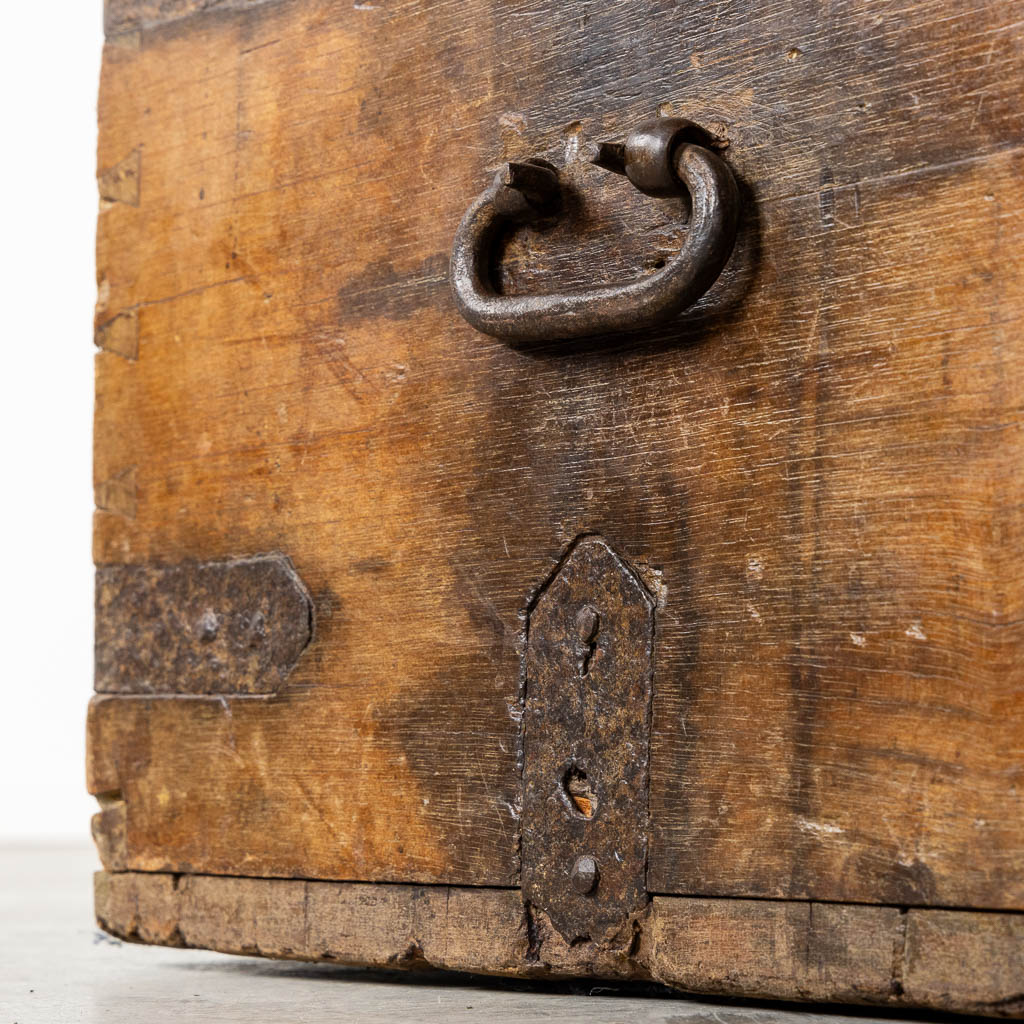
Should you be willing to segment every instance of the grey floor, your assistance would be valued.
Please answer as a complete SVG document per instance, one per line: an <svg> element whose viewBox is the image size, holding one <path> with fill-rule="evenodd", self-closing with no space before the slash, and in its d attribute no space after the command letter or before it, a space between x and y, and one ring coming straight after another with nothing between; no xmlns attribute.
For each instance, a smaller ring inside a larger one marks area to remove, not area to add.
<svg viewBox="0 0 1024 1024"><path fill-rule="evenodd" d="M67 1022L105 1022L109 1024L154 1024L192 1022L263 1024L315 1024L346 1021L430 1024L482 1020L495 1024L559 1021L595 1024L811 1024L863 1024L880 1018L702 1002L648 989L527 985L462 976L396 974L228 956L200 951L153 948L118 942L96 930L91 913L91 873L97 866L91 847L8 847L0 848L0 1024L63 1024Z"/></svg>

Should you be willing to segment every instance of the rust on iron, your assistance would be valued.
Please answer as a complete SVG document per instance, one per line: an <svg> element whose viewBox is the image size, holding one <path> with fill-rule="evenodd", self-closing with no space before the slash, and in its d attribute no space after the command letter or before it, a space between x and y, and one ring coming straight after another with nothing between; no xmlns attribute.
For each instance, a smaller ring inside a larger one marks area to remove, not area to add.
<svg viewBox="0 0 1024 1024"><path fill-rule="evenodd" d="M173 565L108 565L97 568L95 596L95 691L117 694L261 694L275 692L285 680L312 636L313 606L308 592L288 558L276 554L237 560Z"/></svg>
<svg viewBox="0 0 1024 1024"><path fill-rule="evenodd" d="M601 142L590 147L588 157L597 166L626 176L637 189L651 196L689 198L690 218L683 248L657 271L619 284L566 293L508 295L499 293L494 286L493 256L502 233L513 227L547 222L559 211L560 190L557 169L540 159L502 165L489 187L470 205L459 226L453 244L450 272L454 298L460 314L478 331L517 343L534 343L635 330L669 320L699 299L716 280L733 250L738 224L739 192L731 170L721 158L693 140L704 137L696 125L683 119L660 118L637 127L623 142Z"/></svg>
<svg viewBox="0 0 1024 1024"><path fill-rule="evenodd" d="M652 693L655 601L637 574L599 537L584 537L574 545L532 605L528 617L525 706L523 720L523 797L521 881L524 901L544 912L567 942L599 942L615 934L647 904L646 875L648 816L649 726Z"/></svg>

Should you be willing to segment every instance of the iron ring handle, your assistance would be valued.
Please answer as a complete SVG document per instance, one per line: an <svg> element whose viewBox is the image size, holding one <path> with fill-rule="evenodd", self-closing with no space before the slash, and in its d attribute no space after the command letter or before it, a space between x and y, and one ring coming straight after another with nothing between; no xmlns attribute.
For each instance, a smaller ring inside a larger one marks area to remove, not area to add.
<svg viewBox="0 0 1024 1024"><path fill-rule="evenodd" d="M601 286L570 293L503 295L492 284L492 253L499 235L511 225L538 222L557 212L559 193L558 174L552 165L541 159L503 165L488 188L468 208L455 235L451 260L451 281L458 312L478 331L514 342L526 343L583 337L648 327L668 320L696 301L714 283L732 252L738 223L739 195L735 179L724 161L708 149L691 141L696 126L680 119L662 118L639 127L621 143L600 143L590 148L590 162L627 176L640 191L657 196L691 196L691 214L683 248L654 273L619 285Z"/></svg>

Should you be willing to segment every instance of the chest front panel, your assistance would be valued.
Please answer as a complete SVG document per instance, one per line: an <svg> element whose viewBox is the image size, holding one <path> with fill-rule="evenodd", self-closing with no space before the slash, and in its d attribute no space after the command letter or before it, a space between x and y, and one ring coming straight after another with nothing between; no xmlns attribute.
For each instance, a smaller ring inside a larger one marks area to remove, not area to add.
<svg viewBox="0 0 1024 1024"><path fill-rule="evenodd" d="M917 2L902 12L868 1L787 5L337 3L321 0L191 7L111 3L101 96L95 556L99 566L189 566L273 555L289 559L312 615L311 641L286 670L227 682L126 683L97 694L90 711L90 788L106 800L101 831L112 871L519 889L524 742L530 603L582 538L601 537L653 602L645 886L653 895L903 907L1024 911L1024 729L1021 408L1024 395L1020 79L1024 65L1015 4ZM721 276L696 305L663 326L587 342L519 348L476 332L455 311L447 269L453 234L466 207L504 160L551 161L575 198L554 228L516 230L504 241L497 283L514 294L609 283L652 272L686 237L676 200L650 198L584 160L586 143L616 137L658 113L696 121L738 179L742 207L736 247Z"/></svg>

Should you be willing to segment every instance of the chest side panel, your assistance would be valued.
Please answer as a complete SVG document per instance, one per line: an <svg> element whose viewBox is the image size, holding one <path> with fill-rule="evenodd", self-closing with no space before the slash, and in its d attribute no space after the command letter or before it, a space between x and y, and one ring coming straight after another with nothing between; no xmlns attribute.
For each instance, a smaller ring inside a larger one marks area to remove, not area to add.
<svg viewBox="0 0 1024 1024"><path fill-rule="evenodd" d="M101 99L98 341L95 552L100 565L212 561L280 551L291 559L315 606L315 636L285 684L271 697L97 697L90 716L90 787L123 809L122 865L137 870L499 885L518 884L519 727L524 615L531 591L579 535L599 532L657 585L648 888L653 892L1022 908L1022 846L1021 515L1021 137L1019 5L917 3L905 18L873 2L761 6L352 4L291 0L197 14L164 24L121 20L108 41ZM562 228L508 242L503 284L522 291L628 277L678 245L677 210L582 164L582 142L615 136L659 110L708 126L740 180L745 206L736 252L721 279L697 307L669 326L593 349L520 351L472 332L453 312L446 273L451 238L463 210L502 159L546 156L581 195Z"/></svg>

